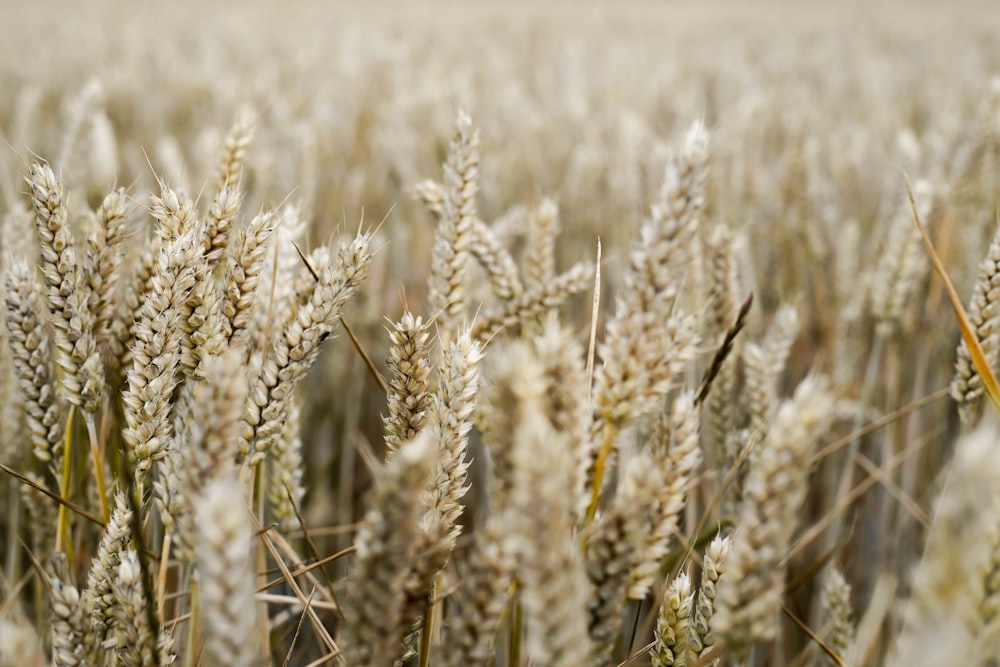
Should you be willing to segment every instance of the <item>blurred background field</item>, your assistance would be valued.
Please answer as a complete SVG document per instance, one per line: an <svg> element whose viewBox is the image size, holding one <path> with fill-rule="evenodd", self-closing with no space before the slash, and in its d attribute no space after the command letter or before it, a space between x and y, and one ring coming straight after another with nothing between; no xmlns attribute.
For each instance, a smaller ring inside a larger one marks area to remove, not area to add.
<svg viewBox="0 0 1000 667"><path fill-rule="evenodd" d="M72 124L80 122L79 144L60 171L73 200L95 207L114 184L122 185L145 207L158 177L197 200L212 180L223 139L241 108L254 109L258 123L241 184L247 194L244 215L288 201L298 203L309 224L309 247L380 221L374 268L344 316L382 372L389 342L385 326L408 308L425 315L435 219L414 194L421 180L440 177L457 109L466 110L482 133L478 212L515 251L524 247L527 221L545 196L557 201L563 230L556 248L560 271L594 255L601 238L603 290L598 332L602 336L628 252L657 189L672 148L694 120L703 119L711 140L703 229L726 226L736 239L740 293L756 296L744 337L760 341L782 303L796 307L801 325L779 385L787 396L809 371L832 377L840 415L831 442L927 396L938 396L860 440L874 468L856 473L855 482L885 475L849 507L832 507L832 481L845 465L842 451L821 461L800 519L801 533L834 512L847 528L826 545L854 588L853 608L860 619L880 581L896 580L905 599L908 571L921 554L930 508L961 427L954 403L942 393L953 378L958 329L938 281L915 246L903 175L923 186L931 199L926 222L961 296L967 299L996 224L1000 189L1000 5L990 2L552 2L261 2L42 2L0 4L0 170L0 213L27 199L24 178L37 157L54 161ZM336 529L358 520L370 482L369 462L383 456L384 394L345 335L337 336L303 387L304 517L327 554L351 545L351 534ZM818 541L789 565L804 580L788 601L804 619L816 612L818 588L808 569L825 554ZM583 294L562 307L563 322L583 342L590 331L590 296ZM880 630L863 665L880 663L902 620L889 611L874 621ZM7 511L0 519L8 578L26 566ZM771 664L793 664L808 640L789 626ZM23 464L16 423L2 433L4 463ZM688 381L696 385L717 341L709 336ZM13 479L2 478L0 488L11 509L20 504ZM696 315L708 308L695 284L684 304ZM885 299L897 282L906 282L896 303ZM889 468L891 458L910 447L902 465ZM901 269L900 256L918 258Z"/></svg>

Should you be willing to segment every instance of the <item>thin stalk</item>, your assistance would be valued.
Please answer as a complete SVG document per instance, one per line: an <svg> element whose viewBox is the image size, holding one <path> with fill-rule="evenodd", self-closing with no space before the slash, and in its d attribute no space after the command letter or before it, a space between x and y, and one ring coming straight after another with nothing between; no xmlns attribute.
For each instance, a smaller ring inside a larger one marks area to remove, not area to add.
<svg viewBox="0 0 1000 667"><path fill-rule="evenodd" d="M601 260L602 250L600 238L598 236L597 245L595 271L595 280L592 304L591 320L586 370L587 384L587 404L590 405L592 397L592 390L596 350L596 342L601 292Z"/></svg>
<svg viewBox="0 0 1000 667"><path fill-rule="evenodd" d="M64 498L68 498L71 478L72 444L72 430L76 407L71 405L66 425L63 448L63 460L62 475L60 483L60 495ZM55 552L62 551L64 536L66 540L65 550L70 568L73 571L73 554L71 540L68 539L69 523L65 505L60 504L58 516Z"/></svg>
<svg viewBox="0 0 1000 667"><path fill-rule="evenodd" d="M586 526L592 523L595 516L603 480L604 471L612 448L615 431L614 425L607 423L604 432L604 438L596 460L593 484L591 491L591 500L587 508L584 524ZM581 540L583 546L587 546L585 540Z"/></svg>
<svg viewBox="0 0 1000 667"><path fill-rule="evenodd" d="M198 602L198 583L196 577L190 577L189 585L190 593L189 601L190 609L190 615L188 623L187 644L185 655L184 667L196 667L195 659L198 653L197 648L200 606Z"/></svg>
<svg viewBox="0 0 1000 667"><path fill-rule="evenodd" d="M33 489L82 517L102 527L106 525L98 516L94 515L83 508L65 499L59 494L52 491L29 478L1 463L0 464L0 470Z"/></svg>
<svg viewBox="0 0 1000 667"><path fill-rule="evenodd" d="M19 556L20 552L18 536L19 532L20 504L20 495L17 483L11 483L8 488L8 501L7 505L10 519L8 524L7 539L8 550L5 559L5 572L13 574L19 571Z"/></svg>
<svg viewBox="0 0 1000 667"><path fill-rule="evenodd" d="M89 444L94 467L95 480L97 485L101 508L103 518L106 524L110 522L110 511L106 484L104 474L104 466L98 443L96 428L93 414L86 412L85 417L88 434Z"/></svg>
<svg viewBox="0 0 1000 667"><path fill-rule="evenodd" d="M260 490L265 488L263 479L264 465L258 465L251 468L244 465L244 472L249 473L248 488L248 506L253 506L255 489ZM263 655L271 655L270 632L267 612L256 614L259 625ZM255 548L257 560L257 583L259 587L262 583L266 583L267 559L264 549L260 548L260 541L256 541ZM257 498L257 515L253 518L258 525L264 514L264 508L265 494L261 491ZM294 578L288 582L292 589L296 589ZM273 555L276 561L280 558L275 552ZM263 539L267 540L266 534Z"/></svg>
<svg viewBox="0 0 1000 667"><path fill-rule="evenodd" d="M523 634L522 630L523 624L523 612L521 604L519 600L514 602L510 621L511 623L511 638L510 645L509 664L514 667L520 666L521 661L521 649L523 641Z"/></svg>
<svg viewBox="0 0 1000 667"><path fill-rule="evenodd" d="M870 353L861 391L859 408L852 429L852 433L860 433L865 415L870 404L878 381L884 338L883 334L876 332ZM837 507L845 506L844 502L854 483L853 472L857 464L862 436L858 436L848 446L843 468L832 506ZM823 549L827 550L835 544L847 518L845 511L835 517L826 533ZM864 530L867 520L863 518L861 530ZM867 582L863 587L867 595Z"/></svg>
<svg viewBox="0 0 1000 667"><path fill-rule="evenodd" d="M440 575L437 576L432 587L430 595L425 605L419 644L419 667L429 667L430 661L430 652L432 641L432 631L437 603L435 600L439 582Z"/></svg>
<svg viewBox="0 0 1000 667"><path fill-rule="evenodd" d="M169 562L169 556L172 538L170 533L165 533L163 540L160 561L160 565L157 578L157 607L160 618L160 624L163 625L165 612L164 601L165 597L167 573Z"/></svg>

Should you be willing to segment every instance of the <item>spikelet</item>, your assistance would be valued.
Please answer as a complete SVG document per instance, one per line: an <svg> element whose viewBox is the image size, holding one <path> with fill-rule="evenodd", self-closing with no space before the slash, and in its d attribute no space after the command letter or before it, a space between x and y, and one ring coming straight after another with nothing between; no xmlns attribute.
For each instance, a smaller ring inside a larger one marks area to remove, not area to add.
<svg viewBox="0 0 1000 667"><path fill-rule="evenodd" d="M909 201L901 201L895 218L891 221L879 266L871 285L871 312L878 322L877 330L880 335L886 336L905 333L911 329L914 323L914 312L915 292L930 268L919 231L914 224ZM914 183L913 194L921 220L928 221L933 203L933 190L928 182L921 180Z"/></svg>
<svg viewBox="0 0 1000 667"><path fill-rule="evenodd" d="M260 275L264 268L264 259L278 218L271 212L265 212L255 217L248 226L241 228L234 243L232 255L229 260L224 282L222 310L225 316L226 337L230 347L240 349L246 346L251 334L249 327L253 321L253 308L260 300L256 293Z"/></svg>
<svg viewBox="0 0 1000 667"><path fill-rule="evenodd" d="M247 151L255 133L256 125L256 114L249 108L243 108L239 112L225 140L219 163L215 184L215 194L212 201L219 200L219 195L225 188L236 189L240 182L242 175ZM218 247L213 239L212 245Z"/></svg>
<svg viewBox="0 0 1000 667"><path fill-rule="evenodd" d="M115 600L115 631L117 644L115 652L124 667L165 667L171 663L170 650L173 642L165 632L156 637L149 623L141 571L136 553L132 549L122 553L121 562L112 583L112 589Z"/></svg>
<svg viewBox="0 0 1000 667"><path fill-rule="evenodd" d="M735 321L738 314L736 260L732 236L725 227L719 226L714 229L705 246L710 275L708 292L707 341L721 341ZM733 350L723 362L716 375L705 407L706 419L706 440L703 446L712 466L722 467L726 441L733 429L735 420L733 413L736 360L740 350Z"/></svg>
<svg viewBox="0 0 1000 667"><path fill-rule="evenodd" d="M86 121L90 117L92 109L97 106L103 93L102 87L99 81L94 78L85 83L79 94L68 104L68 116L57 159L55 163L62 172L71 171Z"/></svg>
<svg viewBox="0 0 1000 667"><path fill-rule="evenodd" d="M523 395L525 390L525 375L532 377L538 371L531 366L536 363L536 356L528 346L519 341L501 348L492 356L487 375L487 381L482 391L477 412L478 427L482 435L482 441L488 450L492 471L490 493L490 503L497 511L508 506L514 481L513 451L516 444L514 439L516 427L526 406Z"/></svg>
<svg viewBox="0 0 1000 667"><path fill-rule="evenodd" d="M458 608L447 619L442 645L448 649L443 651L442 660L447 667L458 667L471 664L485 664L493 656L495 635L508 599L507 593L514 567L506 534L507 520L492 514L484 525L477 530L474 537L475 543L466 561L459 564L460 582L459 588L450 600L451 609Z"/></svg>
<svg viewBox="0 0 1000 667"><path fill-rule="evenodd" d="M225 256L229 244L231 232L241 209L243 198L239 190L234 186L224 186L216 195L207 213L206 218L204 241L206 268L211 273Z"/></svg>
<svg viewBox="0 0 1000 667"><path fill-rule="evenodd" d="M267 496L272 516L283 532L291 531L297 524L297 511L305 494L302 481L303 477L302 443L300 433L302 427L301 420L302 407L299 401L292 400L289 404L288 414L280 437L276 438L272 446L270 462L270 471L267 477Z"/></svg>
<svg viewBox="0 0 1000 667"><path fill-rule="evenodd" d="M573 488L577 495L583 488L585 479L584 454L589 448L588 440L590 436L590 407L585 393L579 389L587 385L587 375L584 350L579 341L575 340L569 331L561 327L556 316L549 315L540 336L536 336L533 341L538 362L542 365L543 380L545 384L545 411L555 431L563 435L572 459L578 462Z"/></svg>
<svg viewBox="0 0 1000 667"><path fill-rule="evenodd" d="M744 393L748 399L747 412L749 416L749 428L751 436L759 440L763 438L772 412L778 405L780 378L784 371L790 351L799 330L799 322L796 310L791 306L786 304L777 311L762 344L748 343L744 349L745 379L746 387ZM727 453L731 464L738 453L732 450Z"/></svg>
<svg viewBox="0 0 1000 667"><path fill-rule="evenodd" d="M308 275L310 288L315 282L309 266L318 274L329 264L329 249L326 245L315 249L314 253L323 256L319 262L312 258L307 268L296 247L301 247L306 236L308 222L302 215L298 207L293 205L285 205L279 210L272 239L268 242L263 264L264 269L258 277L256 292L258 303L252 308L254 324L249 327L252 335L250 345L252 350L263 350L273 331L284 327L290 317L294 317L295 308L302 302L295 291L297 279L301 271Z"/></svg>
<svg viewBox="0 0 1000 667"><path fill-rule="evenodd" d="M193 262L201 248L195 229L189 229L164 245L158 254L149 289L140 307L139 316L134 325L135 341L132 351L132 367L127 370L128 387L123 394L125 425L123 437L137 460L137 475L141 477L148 473L153 463L165 457L173 429L170 398L180 379L179 367L182 347L181 308L195 283Z"/></svg>
<svg viewBox="0 0 1000 667"><path fill-rule="evenodd" d="M555 247L560 225L558 205L552 199L544 198L529 218L530 224L528 231L527 246L524 263L525 271L525 284L528 289L539 289L555 278L556 272Z"/></svg>
<svg viewBox="0 0 1000 667"><path fill-rule="evenodd" d="M116 188L105 197L95 214L96 222L93 232L87 236L85 261L87 266L85 273L89 278L96 317L95 330L98 348L103 358L108 379L118 376L117 361L123 353L126 325L119 298L119 290L125 252L122 246L129 232L128 217L128 199L123 188Z"/></svg>
<svg viewBox="0 0 1000 667"><path fill-rule="evenodd" d="M486 271L490 281L494 295L503 302L508 301L520 295L523 290L517 267L512 257L495 232L481 220L475 219L471 225L468 250L470 254Z"/></svg>
<svg viewBox="0 0 1000 667"><path fill-rule="evenodd" d="M650 512L635 510L650 505L665 482L666 473L656 463L649 448L643 448L625 464L622 482L607 513L591 526L590 533L586 538L586 569L593 588L593 596L588 606L589 614L588 630L591 640L591 664L597 666L618 664L613 660L612 651L621 625L629 582L636 562L640 559L639 546L654 530L654 518ZM644 572L642 585L646 585Z"/></svg>
<svg viewBox="0 0 1000 667"><path fill-rule="evenodd" d="M89 630L89 620L87 616L77 588L56 577L52 577L49 597L52 616L52 640L53 664L57 667L81 667L88 664L91 656L87 655L86 637Z"/></svg>
<svg viewBox="0 0 1000 667"><path fill-rule="evenodd" d="M471 418L479 385L479 363L483 357L481 349L466 330L447 346L439 371L440 385L430 402L427 425L423 430L438 447L434 482L425 489L422 497L423 513L419 522L415 558L406 585L407 603L403 613L412 620L417 616L438 572L446 566L462 528L457 523L463 511L461 500L468 490L468 438L472 425Z"/></svg>
<svg viewBox="0 0 1000 667"><path fill-rule="evenodd" d="M222 356L209 358L205 363L206 380L185 383L180 393L191 396L183 401L189 411L175 429L176 438L155 487L159 504L165 523L170 528L182 559L189 563L193 555L197 527L194 522L194 498L208 480L219 477L234 468L237 442L242 431L247 389L244 380L244 369L239 352L229 351Z"/></svg>
<svg viewBox="0 0 1000 667"><path fill-rule="evenodd" d="M430 212L439 217L444 214L445 206L445 188L439 183L431 179L426 179L419 182L413 187L412 192L413 197L424 204Z"/></svg>
<svg viewBox="0 0 1000 667"><path fill-rule="evenodd" d="M477 340L486 341L502 329L532 322L563 303L572 296L582 291L591 285L593 273L593 266L586 262L581 262L546 284L526 291L500 305L486 311L478 318L473 326L473 334Z"/></svg>

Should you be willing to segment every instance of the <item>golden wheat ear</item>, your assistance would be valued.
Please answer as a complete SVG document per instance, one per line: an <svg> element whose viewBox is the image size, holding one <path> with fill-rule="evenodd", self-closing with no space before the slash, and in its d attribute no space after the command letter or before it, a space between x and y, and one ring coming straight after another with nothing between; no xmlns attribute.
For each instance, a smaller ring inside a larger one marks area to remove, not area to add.
<svg viewBox="0 0 1000 667"><path fill-rule="evenodd" d="M928 255L933 265L943 282L960 328L963 339L967 347L973 364L982 381L983 386L995 409L1000 413L1000 386L985 354L956 290L947 273L945 266L937 253L920 217L908 178L905 179L915 223L920 232Z"/></svg>

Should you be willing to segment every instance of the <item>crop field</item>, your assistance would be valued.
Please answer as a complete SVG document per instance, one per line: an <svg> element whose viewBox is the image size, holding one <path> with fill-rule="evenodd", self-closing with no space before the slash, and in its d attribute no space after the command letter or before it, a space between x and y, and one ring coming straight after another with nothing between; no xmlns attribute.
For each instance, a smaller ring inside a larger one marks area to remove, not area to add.
<svg viewBox="0 0 1000 667"><path fill-rule="evenodd" d="M0 5L0 666L502 667L1000 665L1000 189L1000 6L992 2L598 2L320 2L37 2Z"/></svg>

